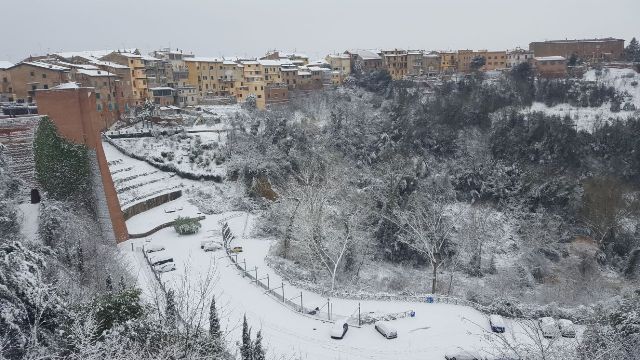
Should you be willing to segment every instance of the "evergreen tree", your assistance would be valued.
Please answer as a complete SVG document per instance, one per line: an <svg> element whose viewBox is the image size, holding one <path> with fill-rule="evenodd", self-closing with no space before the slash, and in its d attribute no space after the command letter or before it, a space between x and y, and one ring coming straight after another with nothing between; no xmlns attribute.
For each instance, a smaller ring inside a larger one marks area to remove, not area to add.
<svg viewBox="0 0 640 360"><path fill-rule="evenodd" d="M126 283L123 275L121 275L119 282L119 288L121 292L126 290Z"/></svg>
<svg viewBox="0 0 640 360"><path fill-rule="evenodd" d="M173 290L168 290L166 296L166 303L165 314L167 323L170 329L176 329L177 319L177 312L174 294Z"/></svg>
<svg viewBox="0 0 640 360"><path fill-rule="evenodd" d="M242 343L240 351L241 351L241 360L253 360L253 349L251 339L251 330L248 326L247 319L245 314L243 322L242 337Z"/></svg>
<svg viewBox="0 0 640 360"><path fill-rule="evenodd" d="M475 57L471 59L470 65L469 65L471 70L476 71L480 70L486 63L486 59L484 57L480 56L475 56Z"/></svg>
<svg viewBox="0 0 640 360"><path fill-rule="evenodd" d="M113 291L113 281L110 274L107 274L106 281L105 279L106 285L106 291L110 293L114 292Z"/></svg>
<svg viewBox="0 0 640 360"><path fill-rule="evenodd" d="M640 44L636 38L634 37L625 49L625 56L626 60L636 62L640 62Z"/></svg>
<svg viewBox="0 0 640 360"><path fill-rule="evenodd" d="M210 306L209 320L210 322L209 332L210 336L213 346L215 352L219 352L221 345L221 335L220 324L215 303L215 297L213 297Z"/></svg>
<svg viewBox="0 0 640 360"><path fill-rule="evenodd" d="M263 348L262 347L262 338L261 331L260 329L257 333L256 339L254 343L253 350L253 360L265 360L265 352Z"/></svg>

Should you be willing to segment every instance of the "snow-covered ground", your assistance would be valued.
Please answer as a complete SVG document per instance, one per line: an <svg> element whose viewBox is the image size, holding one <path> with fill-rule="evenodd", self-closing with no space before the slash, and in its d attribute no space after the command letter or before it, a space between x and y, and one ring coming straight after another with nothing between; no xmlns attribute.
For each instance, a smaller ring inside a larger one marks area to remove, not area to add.
<svg viewBox="0 0 640 360"><path fill-rule="evenodd" d="M245 313L254 332L261 328L268 348L268 357L275 359L443 359L444 353L457 350L490 350L495 346L486 341L489 325L487 316L469 307L443 304L429 304L422 302L397 302L366 300L331 299L333 318L357 315L359 302L363 313L393 313L414 310L417 316L392 321L398 332L398 339L386 340L369 324L359 328L352 327L343 341L329 338L331 323L302 315L265 294L264 290L244 278L222 251L206 252L200 249L200 242L206 240L221 241L221 219L227 219L236 238L232 246L242 246L244 251L237 256L240 264L246 261L247 270L258 267L258 278L264 278L269 273L271 287L285 286L285 298L293 298L302 293L305 307L320 307L325 312L327 299L317 294L299 289L283 280L265 264L265 258L273 241L241 236L249 234L255 217L237 212L207 216L199 233L187 236L178 235L173 228L164 229L146 239L136 239L120 244L120 248L130 261L146 294L154 294L154 280L144 259L140 254L140 248L147 242L164 245L166 254L172 255L177 267L176 271L160 275L162 280L179 294L186 288L190 303L208 304L210 293L201 289L213 275L216 280L212 289L229 333L227 340L231 349L235 349L234 344L241 339L241 321ZM183 197L133 217L126 223L131 233L141 232L180 216L198 216L200 211ZM521 339L523 330L515 322L509 321L509 328ZM205 305L201 311L204 319L209 318Z"/></svg>
<svg viewBox="0 0 640 360"><path fill-rule="evenodd" d="M614 87L618 91L622 93L626 93L630 96L624 100L629 103L634 104L637 110L633 111L628 111L622 110L618 112L614 112L610 111L611 103L606 103L599 107L579 107L566 104L560 104L550 107L538 102L533 103L532 106L523 110L525 112L542 112L546 114L563 117L568 116L575 122L578 130L582 130L590 132L602 125L616 119L626 120L631 117L640 117L640 75L633 70L629 69L605 69L600 72L593 70L589 70L583 77L584 80L591 81Z"/></svg>
<svg viewBox="0 0 640 360"><path fill-rule="evenodd" d="M17 205L19 210L19 214L21 221L21 233L24 239L34 240L38 238L39 214L40 208L40 204L33 204L27 202Z"/></svg>
<svg viewBox="0 0 640 360"><path fill-rule="evenodd" d="M121 206L123 209L143 200L184 188L190 181L178 177L174 174L160 171L154 167L144 162L133 159L125 155L108 143L104 142L103 146Z"/></svg>

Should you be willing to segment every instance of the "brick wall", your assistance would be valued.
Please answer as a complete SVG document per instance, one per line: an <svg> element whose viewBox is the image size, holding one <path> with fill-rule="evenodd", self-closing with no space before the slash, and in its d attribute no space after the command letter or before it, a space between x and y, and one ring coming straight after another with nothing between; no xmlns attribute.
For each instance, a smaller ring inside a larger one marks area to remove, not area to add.
<svg viewBox="0 0 640 360"><path fill-rule="evenodd" d="M99 129L101 128L101 118L97 112L95 95L92 88L72 88L74 89L46 90L37 91L36 95L40 114L48 116L56 125L61 136L73 142L86 145L92 151L90 155L94 156L92 163L92 174L100 177L102 186L97 178L93 178L96 200L99 220L102 220L103 232L112 232L116 242L128 240L128 233L117 195L104 153ZM103 220L110 219L111 229Z"/></svg>

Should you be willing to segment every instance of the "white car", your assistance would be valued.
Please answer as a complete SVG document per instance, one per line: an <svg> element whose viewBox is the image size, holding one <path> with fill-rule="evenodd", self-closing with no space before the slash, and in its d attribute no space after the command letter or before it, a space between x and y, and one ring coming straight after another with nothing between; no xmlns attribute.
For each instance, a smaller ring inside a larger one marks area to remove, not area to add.
<svg viewBox="0 0 640 360"><path fill-rule="evenodd" d="M491 314L489 318L491 329L493 332L500 333L504 333L506 329L505 323L503 317L499 315L495 314Z"/></svg>
<svg viewBox="0 0 640 360"><path fill-rule="evenodd" d="M392 339L397 338L397 331L389 322L383 321L377 321L374 326L377 331L386 338L388 339Z"/></svg>
<svg viewBox="0 0 640 360"><path fill-rule="evenodd" d="M145 244L144 249L145 252L148 253L152 253L160 251L165 250L165 247L161 245L155 244Z"/></svg>
<svg viewBox="0 0 640 360"><path fill-rule="evenodd" d="M155 266L154 267L155 271L162 273L176 270L175 264L172 262L168 262Z"/></svg>
<svg viewBox="0 0 640 360"><path fill-rule="evenodd" d="M565 319L561 319L557 322L559 327L561 336L563 337L574 338L576 335L576 331L573 322L569 320Z"/></svg>
<svg viewBox="0 0 640 360"><path fill-rule="evenodd" d="M212 242L208 242L204 244L202 248L203 248L205 252L212 251L216 251L222 249L222 246L216 243Z"/></svg>
<svg viewBox="0 0 640 360"><path fill-rule="evenodd" d="M552 338L560 336L560 330L556 321L551 317L544 317L539 319L539 323L542 333L545 338Z"/></svg>
<svg viewBox="0 0 640 360"><path fill-rule="evenodd" d="M149 257L149 261L152 266L155 266L170 262L173 262L173 258L171 256L167 255L159 255L157 256L151 256Z"/></svg>
<svg viewBox="0 0 640 360"><path fill-rule="evenodd" d="M333 325L330 331L330 335L332 339L343 339L348 330L348 328L347 319L339 319L341 320L336 320L336 321Z"/></svg>
<svg viewBox="0 0 640 360"><path fill-rule="evenodd" d="M480 355L474 352L468 351L463 351L465 350L457 352L445 354L445 359L448 360L483 360L484 358Z"/></svg>

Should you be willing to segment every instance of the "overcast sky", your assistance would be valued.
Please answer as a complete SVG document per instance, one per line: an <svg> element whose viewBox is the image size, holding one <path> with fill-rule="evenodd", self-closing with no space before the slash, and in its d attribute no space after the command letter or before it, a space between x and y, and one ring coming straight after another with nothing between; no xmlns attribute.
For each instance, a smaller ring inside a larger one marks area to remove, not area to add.
<svg viewBox="0 0 640 360"><path fill-rule="evenodd" d="M551 39L605 37L610 36L629 40L634 36L640 36L640 0L538 0L532 1L510 0L334 0L307 1L303 0L18 0L0 0L0 10L3 33L0 43L0 60L20 61L27 56L54 52L135 47L147 50L165 47L179 48L203 56L259 56L269 49L294 50L305 53L315 59L332 52L343 51L348 48L408 48L434 50L451 49L503 49L528 46L528 42Z"/></svg>

